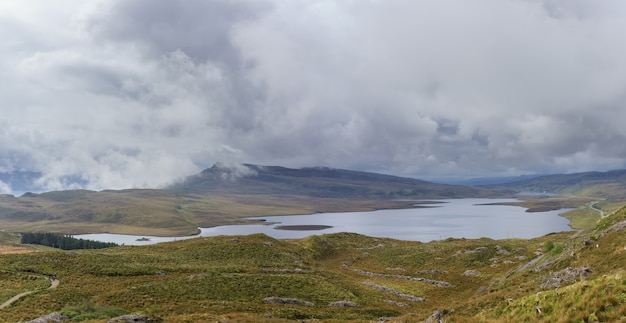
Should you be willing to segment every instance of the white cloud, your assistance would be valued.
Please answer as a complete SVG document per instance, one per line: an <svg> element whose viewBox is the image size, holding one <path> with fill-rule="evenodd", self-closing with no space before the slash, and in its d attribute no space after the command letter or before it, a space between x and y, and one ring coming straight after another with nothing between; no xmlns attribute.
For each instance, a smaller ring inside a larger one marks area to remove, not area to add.
<svg viewBox="0 0 626 323"><path fill-rule="evenodd" d="M626 118L626 48L621 31L626 29L626 6L619 1L564 1L510 0L425 2L413 1L186 1L66 1L63 6L30 1L0 4L0 73L2 105L0 116L0 170L36 170L45 174L39 183L49 189L79 186L93 189L159 186L220 161L301 166L320 165L388 172L408 176L469 175L563 172L624 167L626 131L621 122Z"/></svg>
<svg viewBox="0 0 626 323"><path fill-rule="evenodd" d="M2 181L0 181L0 194L12 194L12 190L9 184L6 183Z"/></svg>

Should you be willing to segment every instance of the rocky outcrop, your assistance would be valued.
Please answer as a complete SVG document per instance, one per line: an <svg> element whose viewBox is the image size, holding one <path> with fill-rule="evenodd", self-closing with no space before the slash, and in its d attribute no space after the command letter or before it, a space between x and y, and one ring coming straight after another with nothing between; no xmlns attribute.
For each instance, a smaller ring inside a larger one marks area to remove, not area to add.
<svg viewBox="0 0 626 323"><path fill-rule="evenodd" d="M560 287L563 283L568 283L576 281L577 279L581 279L588 276L592 272L590 268L586 267L575 268L567 267L567 268L552 274L552 277L545 282L540 285L540 288L545 289L549 289L556 288Z"/></svg>
<svg viewBox="0 0 626 323"><path fill-rule="evenodd" d="M428 284L435 285L441 287L454 287L453 285L447 282L428 279L420 277L407 276L403 275L389 274L384 274L365 271L358 269L351 269L354 271L362 275L370 277L375 277L388 278L405 280L422 282Z"/></svg>
<svg viewBox="0 0 626 323"><path fill-rule="evenodd" d="M626 227L626 221L622 221L613 225L604 231L605 234L608 233L615 231L620 231L625 229Z"/></svg>
<svg viewBox="0 0 626 323"><path fill-rule="evenodd" d="M388 293L390 293L401 298L411 301L416 302L422 302L426 301L426 299L421 297L417 297L412 295L406 294L394 289L384 286L375 284L368 282L363 282L363 284L374 289Z"/></svg>
<svg viewBox="0 0 626 323"><path fill-rule="evenodd" d="M450 315L451 312L447 310L439 310L439 309L434 312L433 312L429 318L424 321L424 323L441 323L445 322L445 318Z"/></svg>
<svg viewBox="0 0 626 323"><path fill-rule="evenodd" d="M339 301L330 303L329 306L332 307L355 307L359 306L355 303L350 301L345 301Z"/></svg>
<svg viewBox="0 0 626 323"><path fill-rule="evenodd" d="M152 318L145 315L137 314L132 314L130 315L125 315L111 319L111 320L107 321L107 323L152 323L161 322L161 320L159 319Z"/></svg>
<svg viewBox="0 0 626 323"><path fill-rule="evenodd" d="M477 277L479 274L480 273L476 270L467 270L462 273L463 276L472 277Z"/></svg>
<svg viewBox="0 0 626 323"><path fill-rule="evenodd" d="M314 303L293 298L272 297L268 297L264 299L265 304L266 303L280 304L291 305L298 305L307 306L311 307L314 306Z"/></svg>
<svg viewBox="0 0 626 323"><path fill-rule="evenodd" d="M56 323L63 322L70 319L69 318L69 317L62 315L59 313L50 313L52 314L45 315L30 321L24 322L27 323Z"/></svg>

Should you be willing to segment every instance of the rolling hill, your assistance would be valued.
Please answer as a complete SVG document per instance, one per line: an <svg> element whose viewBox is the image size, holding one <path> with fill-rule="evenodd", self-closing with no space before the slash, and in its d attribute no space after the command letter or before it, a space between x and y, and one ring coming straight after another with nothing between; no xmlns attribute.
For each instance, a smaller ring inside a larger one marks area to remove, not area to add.
<svg viewBox="0 0 626 323"><path fill-rule="evenodd" d="M0 302L27 291L36 291L2 310L1 320L8 322L26 321L58 311L75 321L100 322L125 314L138 313L163 322L382 322L437 322L441 320L448 322L620 322L626 320L626 275L623 265L626 260L625 243L626 207L602 218L591 230L557 233L534 239L449 239L425 243L368 237L350 233L339 233L296 240L277 240L264 235L204 237L140 247L128 246L94 250L35 252L0 255ZM58 288L52 288L52 279L57 282Z"/></svg>
<svg viewBox="0 0 626 323"><path fill-rule="evenodd" d="M320 167L315 167L296 169L274 166L263 166L247 164L232 166L216 165L167 188L167 190L189 194L211 194L218 193L262 195L281 195L329 198L375 198L380 199L413 198L417 199L430 198L462 198L495 195L492 190L455 185L438 184L416 179L366 172Z"/></svg>
<svg viewBox="0 0 626 323"><path fill-rule="evenodd" d="M508 189L518 191L545 193L570 194L580 196L593 197L611 200L622 200L626 199L626 169L601 172L586 172L570 174L559 174L542 176L530 179L501 184L495 185L481 186L487 188L495 188Z"/></svg>
<svg viewBox="0 0 626 323"><path fill-rule="evenodd" d="M142 189L93 191L81 190L56 191L38 194L26 193L19 197L0 195L0 228L15 231L46 231L71 234L104 232L130 234L166 236L188 235L198 233L198 228L252 222L244 218L255 216L299 214L322 212L361 211L389 208L408 208L414 204L410 199L427 199L495 196L503 193L489 189L437 184L414 179L371 173L317 167L313 168L293 169L275 166L243 165L228 167L218 164L165 189Z"/></svg>

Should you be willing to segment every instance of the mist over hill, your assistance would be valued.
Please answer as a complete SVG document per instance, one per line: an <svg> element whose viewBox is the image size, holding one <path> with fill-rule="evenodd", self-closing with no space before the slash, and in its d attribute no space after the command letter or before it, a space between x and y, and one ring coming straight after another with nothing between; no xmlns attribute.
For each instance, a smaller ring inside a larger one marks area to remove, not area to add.
<svg viewBox="0 0 626 323"><path fill-rule="evenodd" d="M492 196L495 191L486 189L444 184L439 184L416 179L375 173L323 167L311 167L296 169L277 166L264 166L248 164L228 165L218 163L196 175L188 177L176 184L166 188L173 191L200 194L218 193L295 195L315 197L356 198L454 198L486 196Z"/></svg>

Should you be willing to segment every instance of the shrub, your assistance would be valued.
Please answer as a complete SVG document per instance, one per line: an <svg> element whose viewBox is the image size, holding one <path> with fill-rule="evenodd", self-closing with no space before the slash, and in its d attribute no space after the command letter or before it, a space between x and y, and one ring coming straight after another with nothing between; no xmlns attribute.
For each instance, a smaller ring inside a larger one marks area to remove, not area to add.
<svg viewBox="0 0 626 323"><path fill-rule="evenodd" d="M70 317L72 321L76 321L77 322L95 319L104 319L111 318L123 315L130 313L129 312L121 308L110 306L104 306L96 305L86 302L79 305L73 306L69 306L65 308L60 313L65 316Z"/></svg>
<svg viewBox="0 0 626 323"><path fill-rule="evenodd" d="M551 251L554 247L554 242L550 241L546 241L544 244L543 251L544 249L544 253L547 253Z"/></svg>

